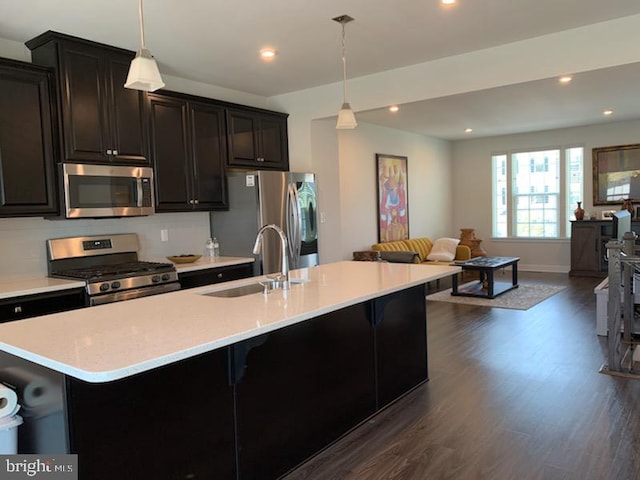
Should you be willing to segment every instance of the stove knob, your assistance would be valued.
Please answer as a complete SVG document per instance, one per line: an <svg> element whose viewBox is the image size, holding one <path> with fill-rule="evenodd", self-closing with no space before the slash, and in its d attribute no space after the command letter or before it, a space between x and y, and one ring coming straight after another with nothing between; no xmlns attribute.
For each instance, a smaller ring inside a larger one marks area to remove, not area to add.
<svg viewBox="0 0 640 480"><path fill-rule="evenodd" d="M109 290L110 286L108 283L102 283L99 288L101 292L105 292L105 291Z"/></svg>
<svg viewBox="0 0 640 480"><path fill-rule="evenodd" d="M121 283L119 281L115 281L111 283L111 288L113 289L117 289L121 287Z"/></svg>
<svg viewBox="0 0 640 480"><path fill-rule="evenodd" d="M168 273L164 273L166 274L163 274L161 278L163 282L164 281L169 281L170 279L170 275Z"/></svg>
<svg viewBox="0 0 640 480"><path fill-rule="evenodd" d="M153 283L159 283L161 280L160 276L156 275L154 275L151 279Z"/></svg>

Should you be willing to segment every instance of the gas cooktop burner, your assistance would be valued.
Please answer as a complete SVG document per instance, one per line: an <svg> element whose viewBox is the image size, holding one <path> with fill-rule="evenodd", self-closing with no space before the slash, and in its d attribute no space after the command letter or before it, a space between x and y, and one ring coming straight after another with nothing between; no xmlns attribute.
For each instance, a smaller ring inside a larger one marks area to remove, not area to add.
<svg viewBox="0 0 640 480"><path fill-rule="evenodd" d="M95 305L178 290L180 286L175 266L171 263L140 261L137 254L138 240L134 233L52 239L47 241L48 266L49 276L81 280L85 282L89 305Z"/></svg>
<svg viewBox="0 0 640 480"><path fill-rule="evenodd" d="M173 264L154 262L134 261L110 265L97 265L89 267L66 270L55 272L59 276L70 277L94 281L98 281L105 277L126 277L136 275L142 275L170 271L174 271Z"/></svg>

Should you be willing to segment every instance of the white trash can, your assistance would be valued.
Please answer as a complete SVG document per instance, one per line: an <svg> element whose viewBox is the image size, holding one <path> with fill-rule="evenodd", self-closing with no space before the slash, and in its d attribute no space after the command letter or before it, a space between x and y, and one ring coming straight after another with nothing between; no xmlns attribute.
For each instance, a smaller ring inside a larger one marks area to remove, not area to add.
<svg viewBox="0 0 640 480"><path fill-rule="evenodd" d="M12 415L0 419L0 454L17 454L18 452L17 444L18 434L18 426L24 422L20 415Z"/></svg>

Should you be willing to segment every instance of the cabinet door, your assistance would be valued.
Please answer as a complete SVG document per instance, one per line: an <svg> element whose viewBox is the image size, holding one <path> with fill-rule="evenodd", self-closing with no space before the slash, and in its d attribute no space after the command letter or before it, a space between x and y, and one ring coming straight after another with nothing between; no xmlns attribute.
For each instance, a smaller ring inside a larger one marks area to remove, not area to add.
<svg viewBox="0 0 640 480"><path fill-rule="evenodd" d="M154 167L156 206L156 212L184 211L191 209L190 178L191 173L190 169L187 130L187 103L182 100L149 94L151 127L151 147L150 152Z"/></svg>
<svg viewBox="0 0 640 480"><path fill-rule="evenodd" d="M228 164L232 166L262 169L285 170L289 169L288 153L286 115L262 113L248 110L246 111L229 109L227 113L227 119L229 154Z"/></svg>
<svg viewBox="0 0 640 480"><path fill-rule="evenodd" d="M60 47L61 51L60 79L62 91L62 109L65 159L73 161L109 163L111 158L106 151L110 149L108 118L104 79L106 75L103 58L103 52L98 48L93 48L84 45L78 48L62 43Z"/></svg>
<svg viewBox="0 0 640 480"><path fill-rule="evenodd" d="M572 222L571 245L571 275L580 274L600 274L601 270L600 259L601 252L600 223L584 223L577 221Z"/></svg>
<svg viewBox="0 0 640 480"><path fill-rule="evenodd" d="M137 479L171 480L182 479L235 479L233 390L228 381L228 349L224 348L120 380L106 383L88 383L68 377L66 398L69 427L70 451L78 454L79 468L83 478L94 480Z"/></svg>
<svg viewBox="0 0 640 480"><path fill-rule="evenodd" d="M193 169L191 173L193 178L192 187L192 196L195 200L194 209L203 210L224 209L228 208L228 197L226 189L225 164L226 156L225 121L224 108L194 102L189 102L190 114L190 124L192 161Z"/></svg>
<svg viewBox="0 0 640 480"><path fill-rule="evenodd" d="M50 79L49 74L44 69L34 68L26 64L5 61L0 64L0 216L22 216L52 214L57 213L57 205L55 189L54 154Z"/></svg>
<svg viewBox="0 0 640 480"><path fill-rule="evenodd" d="M376 343L376 364L378 389L377 408L382 408L428 378L425 286L423 285L375 299L373 303Z"/></svg>
<svg viewBox="0 0 640 480"><path fill-rule="evenodd" d="M37 316L77 309L86 306L86 298L83 288L44 293L11 298L0 301L0 324L9 321L20 320Z"/></svg>
<svg viewBox="0 0 640 480"><path fill-rule="evenodd" d="M260 156L264 164L263 168L269 168L281 170L289 170L287 139L287 129L286 118L275 116L262 116L259 121Z"/></svg>
<svg viewBox="0 0 640 480"><path fill-rule="evenodd" d="M142 165L149 163L146 149L147 139L147 131L145 117L145 93L140 91L124 88L132 56L109 53L106 58L109 74L107 78L110 99L109 108L111 137L110 148L113 152L113 161L118 163Z"/></svg>
<svg viewBox="0 0 640 480"><path fill-rule="evenodd" d="M373 331L369 322L367 304L358 304L234 345L232 355L236 386L238 459L239 479L268 479L277 478L325 446L375 412L375 388Z"/></svg>
<svg viewBox="0 0 640 480"><path fill-rule="evenodd" d="M233 280L248 278L253 275L253 269L252 264L239 265L216 268L187 272L179 273L179 279L182 289L191 288L220 283Z"/></svg>
<svg viewBox="0 0 640 480"><path fill-rule="evenodd" d="M258 128L255 115L238 111L228 110L227 115L228 140L229 154L229 165L255 167L258 162L258 143L257 132Z"/></svg>

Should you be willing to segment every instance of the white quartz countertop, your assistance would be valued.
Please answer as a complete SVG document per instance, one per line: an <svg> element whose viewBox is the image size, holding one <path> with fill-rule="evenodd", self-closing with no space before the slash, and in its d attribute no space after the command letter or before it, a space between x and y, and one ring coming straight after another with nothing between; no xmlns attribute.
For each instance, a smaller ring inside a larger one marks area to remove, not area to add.
<svg viewBox="0 0 640 480"><path fill-rule="evenodd" d="M28 295L37 294L76 288L81 288L85 286L85 281L68 280L46 277L20 278L0 276L0 299L3 299Z"/></svg>
<svg viewBox="0 0 640 480"><path fill-rule="evenodd" d="M383 295L448 276L461 271L460 267L376 262L356 262L346 261L293 271L291 277L304 280L287 291L275 290L267 295L259 293L233 298L212 297L203 294L257 282L258 278L240 280L28 319L0 324L0 349L7 352L68 375L91 382L111 381L184 359Z"/></svg>
<svg viewBox="0 0 640 480"><path fill-rule="evenodd" d="M234 257L221 256L213 258L203 257L192 263L174 264L178 273L210 269L244 264L247 263L253 263L256 259L245 257ZM166 262L170 261L165 258L163 259L151 259L150 261Z"/></svg>

